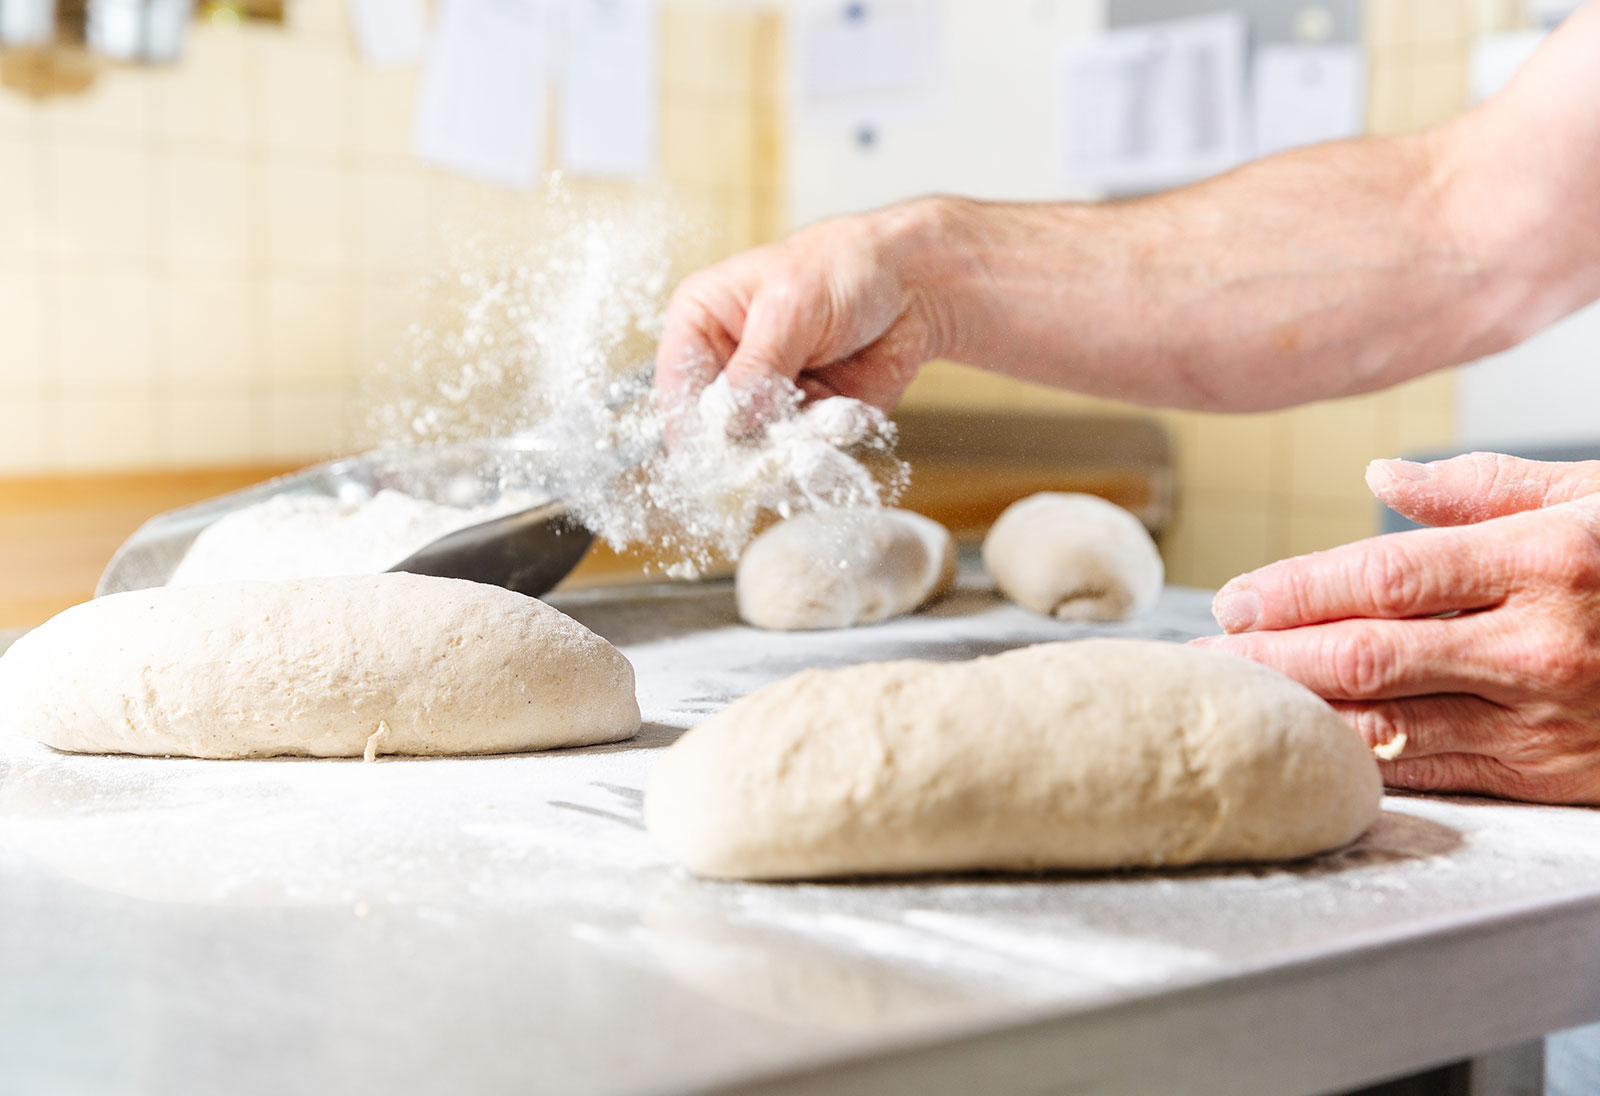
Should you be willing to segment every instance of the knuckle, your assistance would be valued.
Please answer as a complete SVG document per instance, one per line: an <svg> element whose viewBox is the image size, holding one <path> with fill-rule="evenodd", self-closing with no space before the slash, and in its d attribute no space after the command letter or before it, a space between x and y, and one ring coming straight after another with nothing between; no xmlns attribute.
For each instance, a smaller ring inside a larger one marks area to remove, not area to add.
<svg viewBox="0 0 1600 1096"><path fill-rule="evenodd" d="M1552 577L1568 588L1583 590L1593 589L1600 585L1600 542L1586 524L1575 517L1562 516L1545 537L1540 538L1540 548L1545 556L1545 564Z"/></svg>
<svg viewBox="0 0 1600 1096"><path fill-rule="evenodd" d="M1388 642L1369 631L1364 631L1341 642L1333 650L1331 663L1334 680L1346 694L1355 697L1366 697L1378 695L1392 682L1395 669L1395 652Z"/></svg>
<svg viewBox="0 0 1600 1096"><path fill-rule="evenodd" d="M1421 598L1423 580L1421 568L1417 567L1409 551L1393 541L1375 543L1363 559L1360 577L1378 615L1407 615Z"/></svg>
<svg viewBox="0 0 1600 1096"><path fill-rule="evenodd" d="M1473 455L1476 465L1478 484L1485 494L1492 496L1514 487L1525 475L1525 462L1518 458L1495 452L1480 452Z"/></svg>
<svg viewBox="0 0 1600 1096"><path fill-rule="evenodd" d="M704 301L712 286L718 284L717 268L713 267L691 273L679 282L669 297L669 312L703 310L707 308Z"/></svg>

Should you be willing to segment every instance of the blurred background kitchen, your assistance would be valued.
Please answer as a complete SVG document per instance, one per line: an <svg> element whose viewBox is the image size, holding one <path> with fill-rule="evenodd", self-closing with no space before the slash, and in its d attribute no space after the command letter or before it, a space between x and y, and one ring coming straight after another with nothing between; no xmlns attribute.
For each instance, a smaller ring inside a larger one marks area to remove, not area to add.
<svg viewBox="0 0 1600 1096"><path fill-rule="evenodd" d="M609 0L0 0L0 628L31 625L89 594L112 549L150 514L345 451L362 442L374 376L428 317L425 285L468 231L538 232L554 170L578 201L662 198L687 224L675 266L682 272L824 216L934 190L1016 199L1136 194L1198 178L1277 147L1346 135L1406 133L1444 120L1500 84L1572 3L1531 0L1212 0L865 0L859 3ZM915 479L908 504L968 529L1019 496L1044 487L1095 489L1131 506L1158 530L1171 581L1209 586L1270 560L1374 533L1380 518L1361 478L1368 459L1468 447L1531 447L1590 438L1600 381L1600 310L1592 308L1506 356L1375 395L1251 417L1153 413L1040 389L943 362L925 369L901 413ZM588 577L629 570L600 558Z"/></svg>

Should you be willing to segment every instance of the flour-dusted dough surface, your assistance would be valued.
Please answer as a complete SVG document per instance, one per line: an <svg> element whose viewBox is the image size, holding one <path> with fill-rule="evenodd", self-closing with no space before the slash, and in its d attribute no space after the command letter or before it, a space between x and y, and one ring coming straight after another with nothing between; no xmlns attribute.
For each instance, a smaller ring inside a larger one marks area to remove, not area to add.
<svg viewBox="0 0 1600 1096"><path fill-rule="evenodd" d="M1225 653L1145 640L1097 639L1044 644L959 664L899 661L803 672L747 696L681 737L666 753L650 781L645 807L647 826L666 850L697 874L720 878L772 879L972 870L1102 869L1301 858L1352 842L1377 818L1382 786L1375 761L1358 735L1320 698L1269 668Z"/></svg>
<svg viewBox="0 0 1600 1096"><path fill-rule="evenodd" d="M956 566L955 545L947 529L935 521L909 511L890 509L836 509L808 513L772 526L751 543L740 560L736 575L736 598L741 619L759 628L779 630L842 628L881 622L914 610L946 591L953 582Z"/></svg>
<svg viewBox="0 0 1600 1096"><path fill-rule="evenodd" d="M361 757L371 740L375 753L427 755L499 753L615 741L631 737L640 725L632 665L611 644L543 602L502 588L459 580L398 574L156 588L112 595L71 608L17 641L0 661L0 720L52 747L66 751L227 758L279 756Z"/></svg>
<svg viewBox="0 0 1600 1096"><path fill-rule="evenodd" d="M1158 549L1140 521L1125 509L1093 495L1043 492L1014 503L1002 513L985 538L982 551L984 565L1004 596L1031 610L1071 620L1110 621L1137 616L1153 605L1163 586L1164 570Z"/></svg>

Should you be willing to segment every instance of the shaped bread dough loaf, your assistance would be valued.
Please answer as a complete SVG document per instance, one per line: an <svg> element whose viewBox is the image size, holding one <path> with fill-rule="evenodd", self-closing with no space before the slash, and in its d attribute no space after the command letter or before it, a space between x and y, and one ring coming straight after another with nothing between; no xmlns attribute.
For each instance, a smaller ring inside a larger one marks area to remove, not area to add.
<svg viewBox="0 0 1600 1096"><path fill-rule="evenodd" d="M1158 549L1140 521L1125 509L1094 495L1045 492L1017 501L1003 512L987 534L982 549L984 565L1004 596L1033 611L1072 620L1111 621L1138 615L1155 602L1162 588L1164 569Z"/></svg>
<svg viewBox="0 0 1600 1096"><path fill-rule="evenodd" d="M1146 640L1096 639L1044 644L959 664L899 661L803 672L746 696L683 736L666 751L650 782L645 807L647 827L665 849L697 875L722 878L775 879L975 870L1101 869L1298 858L1346 845L1377 818L1382 787L1376 762L1359 736L1321 699L1288 677L1232 654Z"/></svg>
<svg viewBox="0 0 1600 1096"><path fill-rule="evenodd" d="M115 594L73 607L18 640L0 661L0 719L49 746L65 751L228 758L286 755L341 757L373 753L429 755L498 753L617 741L634 735L640 724L632 666L616 648L572 619L535 599L502 588L460 580L397 573L298 580L230 582L182 588L166 587Z"/></svg>
<svg viewBox="0 0 1600 1096"><path fill-rule="evenodd" d="M953 539L942 525L916 513L892 509L814 511L775 525L756 538L741 557L736 574L736 598L740 617L757 628L780 630L841 628L880 622L916 609L946 591L954 579L956 560Z"/></svg>

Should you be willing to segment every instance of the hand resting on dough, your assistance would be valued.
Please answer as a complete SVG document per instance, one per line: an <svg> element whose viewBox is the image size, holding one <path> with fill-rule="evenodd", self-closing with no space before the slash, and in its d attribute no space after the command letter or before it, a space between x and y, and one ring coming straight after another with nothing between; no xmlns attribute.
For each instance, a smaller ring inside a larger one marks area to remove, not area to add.
<svg viewBox="0 0 1600 1096"><path fill-rule="evenodd" d="M1600 462L1548 463L1477 453L1426 465L1397 461L1374 461L1367 480L1378 497L1396 511L1435 528L1383 536L1276 563L1230 581L1217 595L1214 614L1229 635L1195 642L1251 657L1295 678L1334 704L1372 745L1389 744L1381 768L1387 785L1418 790L1468 792L1544 802L1600 805Z"/></svg>

